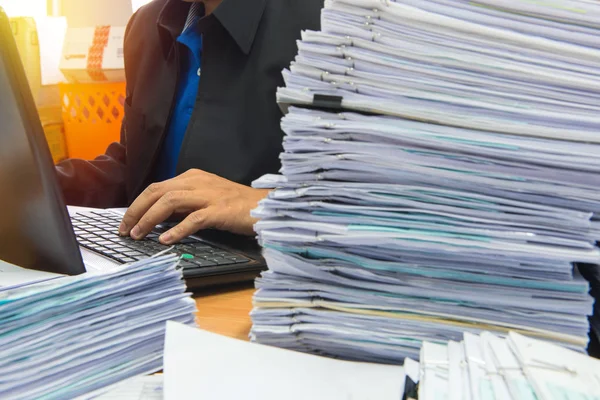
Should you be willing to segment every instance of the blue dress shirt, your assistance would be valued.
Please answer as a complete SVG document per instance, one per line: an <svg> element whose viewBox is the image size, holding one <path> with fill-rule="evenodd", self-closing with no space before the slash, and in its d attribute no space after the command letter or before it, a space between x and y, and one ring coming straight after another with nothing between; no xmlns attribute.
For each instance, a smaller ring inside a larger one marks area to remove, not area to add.
<svg viewBox="0 0 600 400"><path fill-rule="evenodd" d="M193 21L187 24L183 32L176 40L186 49L180 53L180 63L181 63L175 102L171 117L158 161L155 181L161 181L172 178L176 175L176 168L183 140L187 130L195 105L201 72L202 40L201 34L198 30L196 22L199 17L194 17Z"/></svg>

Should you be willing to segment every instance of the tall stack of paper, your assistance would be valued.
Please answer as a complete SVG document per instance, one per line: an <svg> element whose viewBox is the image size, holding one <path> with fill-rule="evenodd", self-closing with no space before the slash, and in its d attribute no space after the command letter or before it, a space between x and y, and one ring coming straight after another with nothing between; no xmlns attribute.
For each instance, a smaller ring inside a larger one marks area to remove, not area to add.
<svg viewBox="0 0 600 400"><path fill-rule="evenodd" d="M584 1L523 2L516 0L493 1L401 0L327 0L322 15L322 32L304 32L296 60L285 74L286 87L279 90L278 101L310 107L291 107L281 123L285 136L281 176L265 176L253 184L257 187L276 188L253 214L262 220L256 225L270 270L258 279L251 337L258 342L357 360L400 363L405 356L418 357L421 341L460 340L463 331L474 333L486 330L502 335L510 330L559 343L580 351L585 348L593 304L588 285L573 263L599 264L600 214L600 40L600 4Z"/></svg>
<svg viewBox="0 0 600 400"><path fill-rule="evenodd" d="M194 325L195 302L187 295L180 270L176 270L177 256L162 256L115 268L105 272L90 272L79 276L59 278L48 282L19 288L0 291L0 399L58 399L73 398L139 374L156 372L162 368L162 361L166 321L171 320Z"/></svg>
<svg viewBox="0 0 600 400"><path fill-rule="evenodd" d="M542 400L569 399L600 399L600 361L566 349L511 332L505 340L488 332L484 332L479 335L465 333L464 340L459 342L453 341L443 344L424 342L421 352L419 400L440 399L533 399Z"/></svg>

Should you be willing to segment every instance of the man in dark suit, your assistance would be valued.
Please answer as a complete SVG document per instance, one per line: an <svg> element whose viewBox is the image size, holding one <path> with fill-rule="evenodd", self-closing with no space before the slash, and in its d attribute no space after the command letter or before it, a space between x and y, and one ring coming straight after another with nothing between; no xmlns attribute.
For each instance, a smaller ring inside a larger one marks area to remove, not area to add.
<svg viewBox="0 0 600 400"><path fill-rule="evenodd" d="M168 245L201 229L213 228L251 235L254 221L249 213L267 193L247 186L257 177L278 171L283 133L279 126L281 113L275 100L276 87L284 85L280 71L287 67L297 52L296 42L302 29L319 30L319 16L324 0L155 0L140 9L131 19L126 30L124 49L127 86L125 113L120 142L111 144L105 154L92 161L70 159L59 164L56 169L68 204L104 208L130 205L119 232L140 240L155 226L175 214L183 214L183 221L161 236L160 240Z"/></svg>

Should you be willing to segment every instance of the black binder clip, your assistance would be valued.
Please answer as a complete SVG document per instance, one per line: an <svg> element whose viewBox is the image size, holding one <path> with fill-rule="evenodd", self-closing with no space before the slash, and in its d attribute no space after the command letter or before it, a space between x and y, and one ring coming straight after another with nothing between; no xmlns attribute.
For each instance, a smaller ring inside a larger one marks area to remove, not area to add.
<svg viewBox="0 0 600 400"><path fill-rule="evenodd" d="M403 400L407 400L416 399L418 398L418 383L416 383L407 375L405 379L405 391L403 396Z"/></svg>
<svg viewBox="0 0 600 400"><path fill-rule="evenodd" d="M342 104L343 96L337 96L318 94L314 94L312 104L313 107L321 109L332 110L342 110Z"/></svg>

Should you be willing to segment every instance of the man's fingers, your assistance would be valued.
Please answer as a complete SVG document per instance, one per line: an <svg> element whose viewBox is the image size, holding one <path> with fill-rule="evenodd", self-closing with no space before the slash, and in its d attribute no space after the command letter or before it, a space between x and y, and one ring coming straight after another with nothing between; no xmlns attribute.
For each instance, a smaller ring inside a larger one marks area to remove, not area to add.
<svg viewBox="0 0 600 400"><path fill-rule="evenodd" d="M205 209L197 211L191 214L180 223L160 236L160 242L164 244L170 244L175 243L184 238L193 234L202 229L208 229L214 227L214 213L211 207Z"/></svg>
<svg viewBox="0 0 600 400"><path fill-rule="evenodd" d="M130 233L131 237L138 240L144 237L157 225L165 221L174 213L179 210L190 209L198 209L204 206L203 201L196 192L188 191L171 191L162 196L139 220Z"/></svg>
<svg viewBox="0 0 600 400"><path fill-rule="evenodd" d="M119 234L125 236L129 235L138 222L150 208L157 201L166 193L170 191L185 190L189 185L183 180L175 178L166 181L149 185L135 200L128 209L123 218L119 230Z"/></svg>

